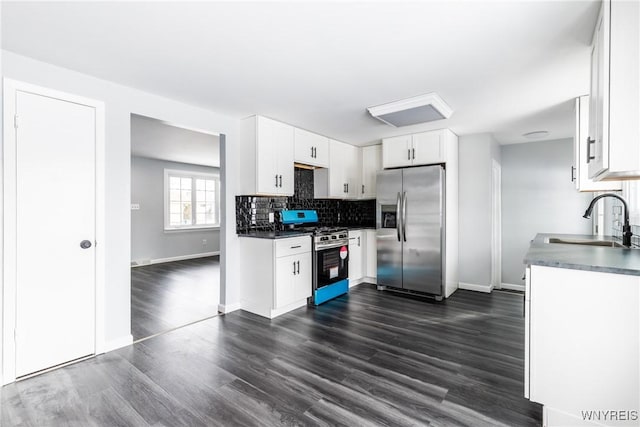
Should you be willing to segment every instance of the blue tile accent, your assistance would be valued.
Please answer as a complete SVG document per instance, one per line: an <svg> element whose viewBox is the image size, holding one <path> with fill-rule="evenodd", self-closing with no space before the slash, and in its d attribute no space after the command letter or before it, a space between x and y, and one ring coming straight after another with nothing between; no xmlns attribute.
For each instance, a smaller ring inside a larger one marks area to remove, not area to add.
<svg viewBox="0 0 640 427"><path fill-rule="evenodd" d="M319 305L327 301L343 294L347 293L349 289L349 279L345 279L330 285L326 286L314 291L314 304Z"/></svg>
<svg viewBox="0 0 640 427"><path fill-rule="evenodd" d="M281 219L283 224L295 224L318 223L318 216L316 210L282 210L281 213Z"/></svg>

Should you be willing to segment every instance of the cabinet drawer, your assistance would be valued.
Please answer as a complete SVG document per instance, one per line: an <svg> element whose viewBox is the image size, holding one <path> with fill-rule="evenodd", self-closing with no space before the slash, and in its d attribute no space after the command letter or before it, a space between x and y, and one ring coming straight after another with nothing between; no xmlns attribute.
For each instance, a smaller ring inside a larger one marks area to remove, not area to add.
<svg viewBox="0 0 640 427"><path fill-rule="evenodd" d="M300 237L289 238L283 239L279 239L275 241L275 257L282 257L297 254L303 253L311 251L311 236L302 236Z"/></svg>

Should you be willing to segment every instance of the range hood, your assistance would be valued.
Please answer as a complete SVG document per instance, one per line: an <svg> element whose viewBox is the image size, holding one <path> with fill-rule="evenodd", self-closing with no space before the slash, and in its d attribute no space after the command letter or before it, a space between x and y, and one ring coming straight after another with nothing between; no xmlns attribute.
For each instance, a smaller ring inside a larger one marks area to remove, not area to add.
<svg viewBox="0 0 640 427"><path fill-rule="evenodd" d="M375 118L385 123L394 127L399 127L429 122L449 118L453 112L452 108L442 100L443 99L434 92L428 94L422 95L368 108L369 113Z"/></svg>

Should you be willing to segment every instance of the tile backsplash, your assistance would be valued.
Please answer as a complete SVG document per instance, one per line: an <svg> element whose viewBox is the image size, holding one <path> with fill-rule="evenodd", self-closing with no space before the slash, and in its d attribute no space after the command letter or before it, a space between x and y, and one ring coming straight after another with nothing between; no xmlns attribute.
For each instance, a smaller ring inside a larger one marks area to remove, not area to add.
<svg viewBox="0 0 640 427"><path fill-rule="evenodd" d="M294 197L242 196L236 196L236 230L239 235L253 231L272 231L282 229L280 213L283 209L315 209L318 213L320 226L352 226L375 227L375 200L361 200L351 201L328 199L314 199L314 185L313 170L295 168ZM269 222L269 213L274 214L274 223Z"/></svg>

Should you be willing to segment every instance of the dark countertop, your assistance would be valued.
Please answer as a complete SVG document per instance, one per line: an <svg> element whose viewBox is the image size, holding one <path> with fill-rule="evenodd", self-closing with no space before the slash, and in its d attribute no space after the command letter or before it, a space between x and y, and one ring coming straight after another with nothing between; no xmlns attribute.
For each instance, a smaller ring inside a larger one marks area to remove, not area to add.
<svg viewBox="0 0 640 427"><path fill-rule="evenodd" d="M551 234L541 233L536 235L524 259L525 264L610 273L640 276L640 249L618 248L555 243L545 243L546 239L552 237L568 239L599 240L616 240L609 236L578 235L562 234Z"/></svg>
<svg viewBox="0 0 640 427"><path fill-rule="evenodd" d="M285 231L254 231L249 233L239 234L237 235L240 237L261 238L264 239L278 239L295 237L306 236L310 236L313 234L310 232L298 231L292 230L294 231L289 230Z"/></svg>
<svg viewBox="0 0 640 427"><path fill-rule="evenodd" d="M238 237L243 237L260 238L267 239L277 239L295 237L307 235L312 235L312 233L307 231L289 230L283 231L252 231L248 233L237 233ZM350 230L365 230L370 229L375 230L375 227L361 226L335 226L340 227Z"/></svg>

